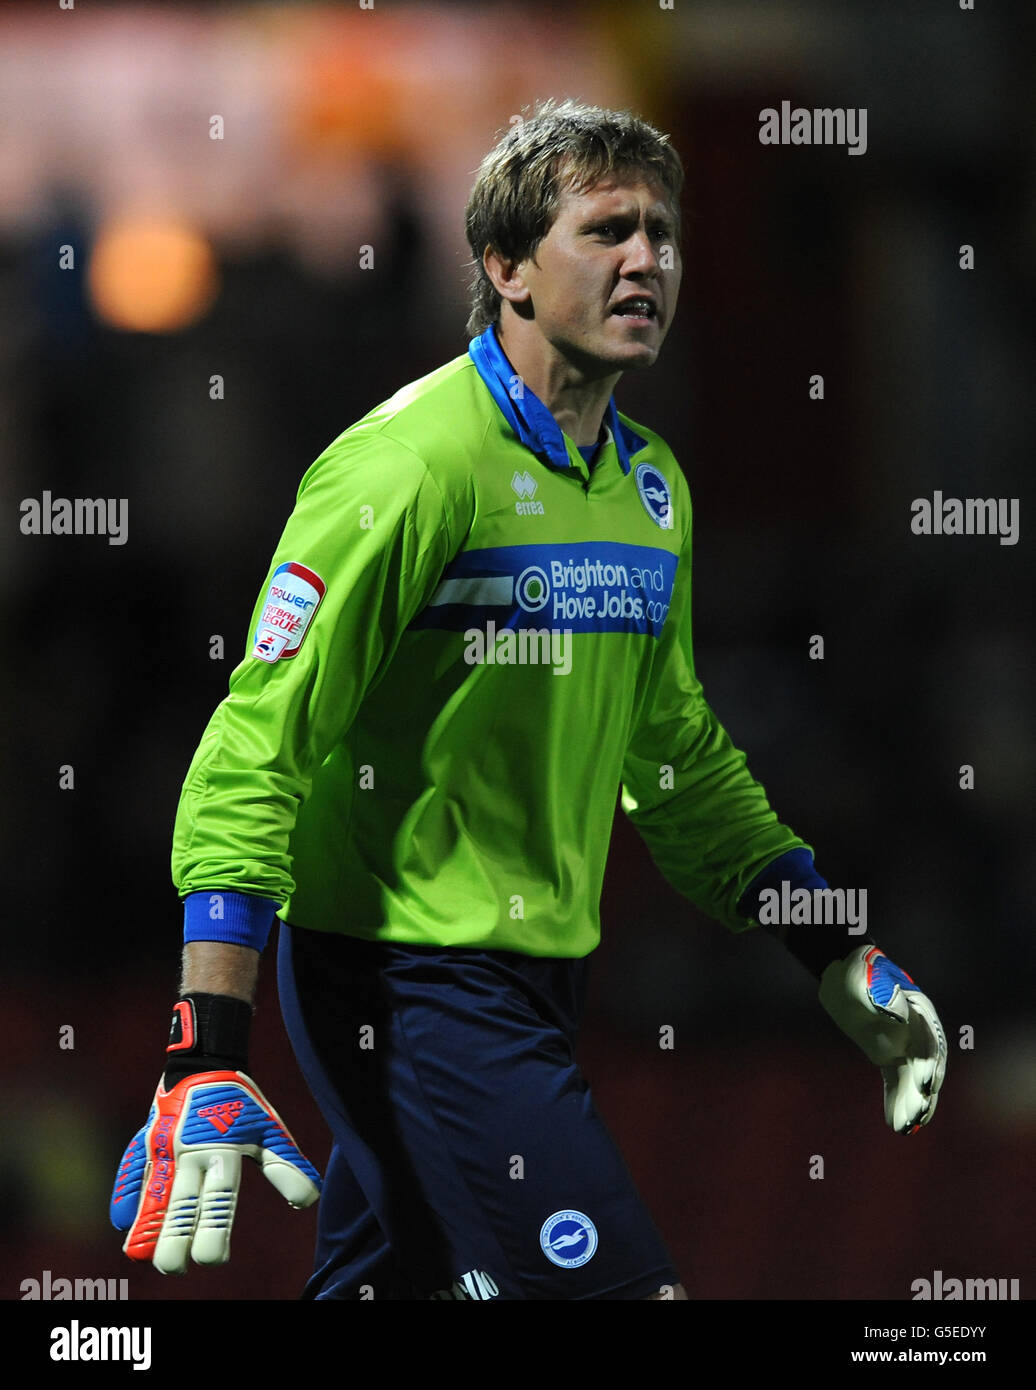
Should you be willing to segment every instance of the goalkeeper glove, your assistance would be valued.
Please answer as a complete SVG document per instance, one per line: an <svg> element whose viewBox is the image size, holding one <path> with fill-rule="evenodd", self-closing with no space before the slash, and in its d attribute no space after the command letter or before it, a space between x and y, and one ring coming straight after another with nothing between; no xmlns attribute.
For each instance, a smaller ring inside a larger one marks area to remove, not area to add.
<svg viewBox="0 0 1036 1390"><path fill-rule="evenodd" d="M242 1155L255 1159L272 1185L296 1208L309 1207L320 1195L320 1179L274 1110L245 1070L251 1007L244 1001L224 996L191 993L175 1005L167 1068L157 1088L147 1122L128 1145L117 1173L110 1210L113 1226L128 1233L122 1248L130 1259L152 1263L163 1274L186 1272L188 1255L202 1265L226 1263L230 1254L230 1237L240 1183Z"/></svg>
<svg viewBox="0 0 1036 1390"><path fill-rule="evenodd" d="M832 961L822 973L819 994L821 1004L836 1023L882 1071L886 1122L898 1133L914 1133L932 1120L946 1069L947 1046L942 1026L932 1003L905 972L891 962L877 946L860 946L845 959Z"/></svg>

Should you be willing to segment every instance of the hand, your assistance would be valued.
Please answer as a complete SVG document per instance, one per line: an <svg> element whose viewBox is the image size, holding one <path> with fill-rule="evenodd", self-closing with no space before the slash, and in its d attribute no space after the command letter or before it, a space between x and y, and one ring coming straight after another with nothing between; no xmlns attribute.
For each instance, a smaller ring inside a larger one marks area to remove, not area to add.
<svg viewBox="0 0 1036 1390"><path fill-rule="evenodd" d="M819 1001L842 1030L863 1050L868 1059L882 1069L886 1122L898 1133L914 1133L933 1118L946 1067L947 1047L944 1032L934 1006L909 977L876 946L860 946L845 959L828 964L821 978Z"/></svg>
<svg viewBox="0 0 1036 1390"><path fill-rule="evenodd" d="M258 1162L265 1176L293 1207L306 1208L319 1198L320 1179L256 1084L243 1071L201 1071L187 1076L167 1091L160 1082L147 1122L128 1146L118 1170L110 1210L113 1226L129 1232L122 1249L132 1260L151 1261L162 1274L186 1272L188 1255L201 1265L225 1264L230 1254L230 1238L240 1181L242 1154Z"/></svg>

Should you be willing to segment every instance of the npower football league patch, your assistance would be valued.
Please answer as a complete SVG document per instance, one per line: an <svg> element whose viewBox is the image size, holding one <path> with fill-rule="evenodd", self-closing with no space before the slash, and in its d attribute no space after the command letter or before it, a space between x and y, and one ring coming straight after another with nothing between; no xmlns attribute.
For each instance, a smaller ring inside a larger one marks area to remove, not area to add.
<svg viewBox="0 0 1036 1390"><path fill-rule="evenodd" d="M324 581L312 570L297 562L286 562L278 567L271 579L254 639L251 656L270 663L297 655L313 617L326 591Z"/></svg>

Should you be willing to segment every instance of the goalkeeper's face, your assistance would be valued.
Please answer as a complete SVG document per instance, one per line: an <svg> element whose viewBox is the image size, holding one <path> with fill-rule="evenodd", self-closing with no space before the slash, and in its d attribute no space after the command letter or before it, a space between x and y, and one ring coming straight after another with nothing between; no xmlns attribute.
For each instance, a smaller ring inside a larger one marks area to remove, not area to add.
<svg viewBox="0 0 1036 1390"><path fill-rule="evenodd" d="M602 182L582 194L566 191L554 223L531 257L516 267L529 298L513 305L521 317L531 322L560 355L583 368L589 375L649 367L655 362L673 317L682 274L676 223L663 187L646 173Z"/></svg>

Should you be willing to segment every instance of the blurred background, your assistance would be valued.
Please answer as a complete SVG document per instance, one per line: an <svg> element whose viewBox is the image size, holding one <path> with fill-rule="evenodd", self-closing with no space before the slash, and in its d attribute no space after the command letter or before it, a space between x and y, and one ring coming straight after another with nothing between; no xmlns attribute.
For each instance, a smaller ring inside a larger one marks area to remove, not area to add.
<svg viewBox="0 0 1036 1390"><path fill-rule="evenodd" d="M632 109L670 133L686 167L683 301L656 368L617 387L619 408L662 433L685 468L695 505L695 647L704 690L783 819L809 841L829 882L868 889L870 932L935 1000L951 1042L947 1081L934 1126L907 1142L885 1129L879 1077L818 1009L813 979L768 938L727 935L668 888L622 815L617 818L582 1057L598 1101L694 1299L908 1299L918 1277L1020 1278L1023 1299L1036 1290L1032 1244L1036 1053L1033 1007L1034 780L1031 543L1036 285L1035 22L1030 4L766 3L398 4L54 4L7 4L0 19L0 482L3 522L5 908L0 1148L0 1298L18 1299L25 1278L128 1277L132 1299L296 1298L309 1271L316 1214L291 1212L249 1167L229 1267L173 1281L128 1264L106 1214L121 1150L147 1115L177 985L181 916L168 865L173 816L186 766L246 641L245 624L303 472L333 437L401 386L467 350L465 203L479 160L525 105L549 95ZM283 1035L268 956L255 1031L252 1069L318 1167L329 1142ZM779 104L868 109L868 150L760 145L759 111ZM912 535L910 502L944 495L1020 499L1020 540ZM21 501L52 496L128 499L128 542L20 533ZM813 634L825 637L824 661L808 659Z"/></svg>

